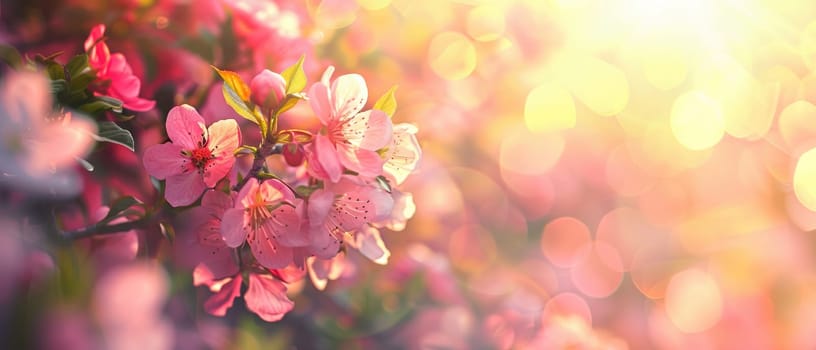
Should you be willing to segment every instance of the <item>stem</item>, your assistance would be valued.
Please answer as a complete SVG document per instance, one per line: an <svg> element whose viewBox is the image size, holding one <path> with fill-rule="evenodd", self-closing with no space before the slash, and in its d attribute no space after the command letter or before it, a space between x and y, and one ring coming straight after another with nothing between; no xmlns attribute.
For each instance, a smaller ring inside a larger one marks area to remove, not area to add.
<svg viewBox="0 0 816 350"><path fill-rule="evenodd" d="M62 238L66 240L74 240L94 236L126 232L132 229L141 228L152 221L152 217L143 217L143 218L131 221L110 225L93 225L82 229L71 231L62 232Z"/></svg>
<svg viewBox="0 0 816 350"><path fill-rule="evenodd" d="M233 191L240 191L249 179L258 177L258 174L264 169L266 157L274 154L278 154L282 152L282 148L277 146L274 140L266 140L261 148L255 153L252 167L245 177L233 187Z"/></svg>

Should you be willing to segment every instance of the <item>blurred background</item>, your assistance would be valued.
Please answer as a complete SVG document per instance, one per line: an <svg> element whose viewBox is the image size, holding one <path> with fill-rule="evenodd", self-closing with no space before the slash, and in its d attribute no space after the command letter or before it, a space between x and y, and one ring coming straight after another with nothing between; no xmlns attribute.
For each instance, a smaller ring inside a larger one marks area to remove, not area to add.
<svg viewBox="0 0 816 350"><path fill-rule="evenodd" d="M67 302L43 296L44 304L3 316L4 328L25 324L28 334L105 334L106 325L123 316L85 309L91 303L104 310L115 310L116 288L149 284L151 328L131 328L123 337L151 334L166 348L531 349L816 349L816 150L816 2L801 0L471 0L449 1L385 0L309 0L304 2L223 0L45 1L0 1L1 39L27 53L78 52L92 24L107 23L110 48L124 52L142 80L142 95L158 100L156 110L137 117L130 126L146 129L137 139L159 141L160 118L176 102L195 104L208 119L229 116L209 64L251 76L263 67L279 71L306 53L309 80L315 82L328 64L342 73L357 72L366 77L372 101L395 84L398 107L393 121L417 124L423 156L419 171L407 180L403 190L412 193L417 210L404 231L382 233L391 255L385 267L349 252L344 271L321 293L305 282L289 286L295 309L278 323L266 323L244 310L240 300L224 319L209 316L200 309L206 290L193 288L189 268L172 257L173 243L154 243L149 254L165 264L125 264L99 280L75 263L79 298ZM315 123L307 107L292 110L290 120Z"/></svg>

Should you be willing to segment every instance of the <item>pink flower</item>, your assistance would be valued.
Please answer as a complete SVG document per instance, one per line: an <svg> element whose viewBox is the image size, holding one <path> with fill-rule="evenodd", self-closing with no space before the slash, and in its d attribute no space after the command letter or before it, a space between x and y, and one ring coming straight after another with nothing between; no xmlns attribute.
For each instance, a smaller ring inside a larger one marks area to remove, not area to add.
<svg viewBox="0 0 816 350"><path fill-rule="evenodd" d="M311 87L309 93L311 107L327 130L327 135L316 135L313 144L307 148L310 174L321 179L337 182L343 170L340 165L365 177L372 177L382 174L384 161L376 151L388 145L392 138L392 126L390 118L383 111L373 110L359 113L366 102L368 93L365 81L360 75L354 74L342 75L329 85L329 80L334 70L331 66L324 74L322 80Z"/></svg>
<svg viewBox="0 0 816 350"><path fill-rule="evenodd" d="M391 213L393 205L393 200L389 194L377 188L358 183L352 177L344 176L335 184L328 184L325 189L320 189L311 194L308 203L308 211L309 227L307 228L312 244L312 253L319 258L326 259L333 258L338 252L347 234L353 239L357 231L363 229L364 225L381 220Z"/></svg>
<svg viewBox="0 0 816 350"><path fill-rule="evenodd" d="M106 28L104 24L98 24L92 29L83 46L89 57L89 64L96 72L98 80L103 82L108 81L109 83L97 86L95 93L109 96L121 100L125 108L135 111L147 111L155 107L155 101L143 99L138 96L141 88L141 81L133 73L132 68L122 53L111 54L107 44L102 40Z"/></svg>
<svg viewBox="0 0 816 350"><path fill-rule="evenodd" d="M95 143L91 136L97 131L93 122L80 116L69 113L59 114L52 110L52 100L48 80L40 74L28 72L10 72L0 87L0 146L0 183L8 182L16 189L21 189L29 192L65 196L77 194L82 188L81 180L74 170L78 158L84 157Z"/></svg>
<svg viewBox="0 0 816 350"><path fill-rule="evenodd" d="M386 160L383 166L384 173L397 185L402 184L405 180L417 167L421 158L422 153L415 135L418 130L416 126L406 123L401 123L393 126L393 137L389 145L386 146L383 156Z"/></svg>
<svg viewBox="0 0 816 350"><path fill-rule="evenodd" d="M285 96L285 89L286 81L280 74L264 69L261 73L257 74L251 81L250 86L251 93L250 95L253 103L266 109L279 107L278 106Z"/></svg>
<svg viewBox="0 0 816 350"><path fill-rule="evenodd" d="M300 233L300 216L294 207L297 203L294 194L288 187L278 180L270 180L260 183L252 177L244 186L236 199L235 206L225 212L222 221L221 231L227 245L231 247L238 247L247 239L254 256L262 266L269 268L283 268L292 263L294 257L292 248L305 246L309 244L307 236Z"/></svg>
<svg viewBox="0 0 816 350"><path fill-rule="evenodd" d="M168 114L166 124L167 134L172 142L152 146L145 151L143 161L147 172L158 179L167 179L165 198L174 207L188 205L196 201L206 187L212 187L229 172L235 162L234 151L239 146L241 138L240 131L235 120L231 119L223 120L213 123L209 128L205 128L204 120L193 107L186 105L173 107Z"/></svg>
<svg viewBox="0 0 816 350"><path fill-rule="evenodd" d="M224 213L233 207L233 200L231 196L218 191L207 191L202 198L202 206L211 218L198 229L198 242L201 246L206 248L207 254L201 255L201 261L194 270L194 286L206 285L213 294L204 303L204 308L208 313L218 316L225 316L228 309L232 307L235 298L241 295L241 289L243 278L239 268L232 256L233 250L229 248L221 237L222 218ZM274 276L293 281L301 279L303 275L292 271L284 270L271 270L272 275L261 274L254 267L249 274L249 288L244 296L248 309L259 315L263 319L270 322L277 321L287 312L292 309L293 303L286 295L286 286Z"/></svg>

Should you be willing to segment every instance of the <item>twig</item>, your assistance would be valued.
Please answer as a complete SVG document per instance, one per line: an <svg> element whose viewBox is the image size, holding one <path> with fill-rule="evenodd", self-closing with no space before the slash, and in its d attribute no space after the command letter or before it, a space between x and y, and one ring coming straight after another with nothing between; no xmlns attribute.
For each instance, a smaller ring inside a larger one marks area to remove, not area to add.
<svg viewBox="0 0 816 350"><path fill-rule="evenodd" d="M145 217L140 219L135 220L111 225L93 225L82 229L71 231L66 231L61 234L61 238L68 240L74 240L88 237L95 236L119 233L123 233L132 229L141 228L153 220L149 217Z"/></svg>

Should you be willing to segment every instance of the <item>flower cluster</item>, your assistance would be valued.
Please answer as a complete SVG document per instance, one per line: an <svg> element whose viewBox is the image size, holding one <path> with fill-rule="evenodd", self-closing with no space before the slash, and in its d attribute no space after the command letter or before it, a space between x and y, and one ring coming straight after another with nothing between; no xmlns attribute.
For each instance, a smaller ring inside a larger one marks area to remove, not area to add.
<svg viewBox="0 0 816 350"><path fill-rule="evenodd" d="M242 281L248 277L249 286L244 295L248 309L270 322L279 319L294 306L286 295L286 284L303 278L308 270L316 286L324 288L326 276L318 266L331 265L333 259L350 246L377 263L386 263L389 253L380 236L380 228L401 229L413 214L412 196L396 189L417 167L422 153L415 136L417 128L409 124L393 125L390 116L397 106L392 89L369 110L362 111L368 100L368 89L362 76L350 73L331 80L333 68L328 69L321 80L303 92L306 82L301 61L280 74L264 69L247 84L234 72L217 70L224 81L224 98L236 113L255 124L261 140L258 145L242 145L241 129L235 119L220 120L208 126L194 106L182 105L172 108L167 115L166 128L170 142L152 146L144 152L144 167L150 175L165 182L164 197L172 207L201 205L209 221L197 228L198 244L208 252L200 256L194 273L196 285L205 285L214 293L203 305L213 315L224 315L240 292ZM300 100L308 99L311 109L322 125L320 130L278 129L279 119ZM252 167L243 173L236 164L236 157L253 156ZM275 159L286 168L276 173L270 165Z"/></svg>

